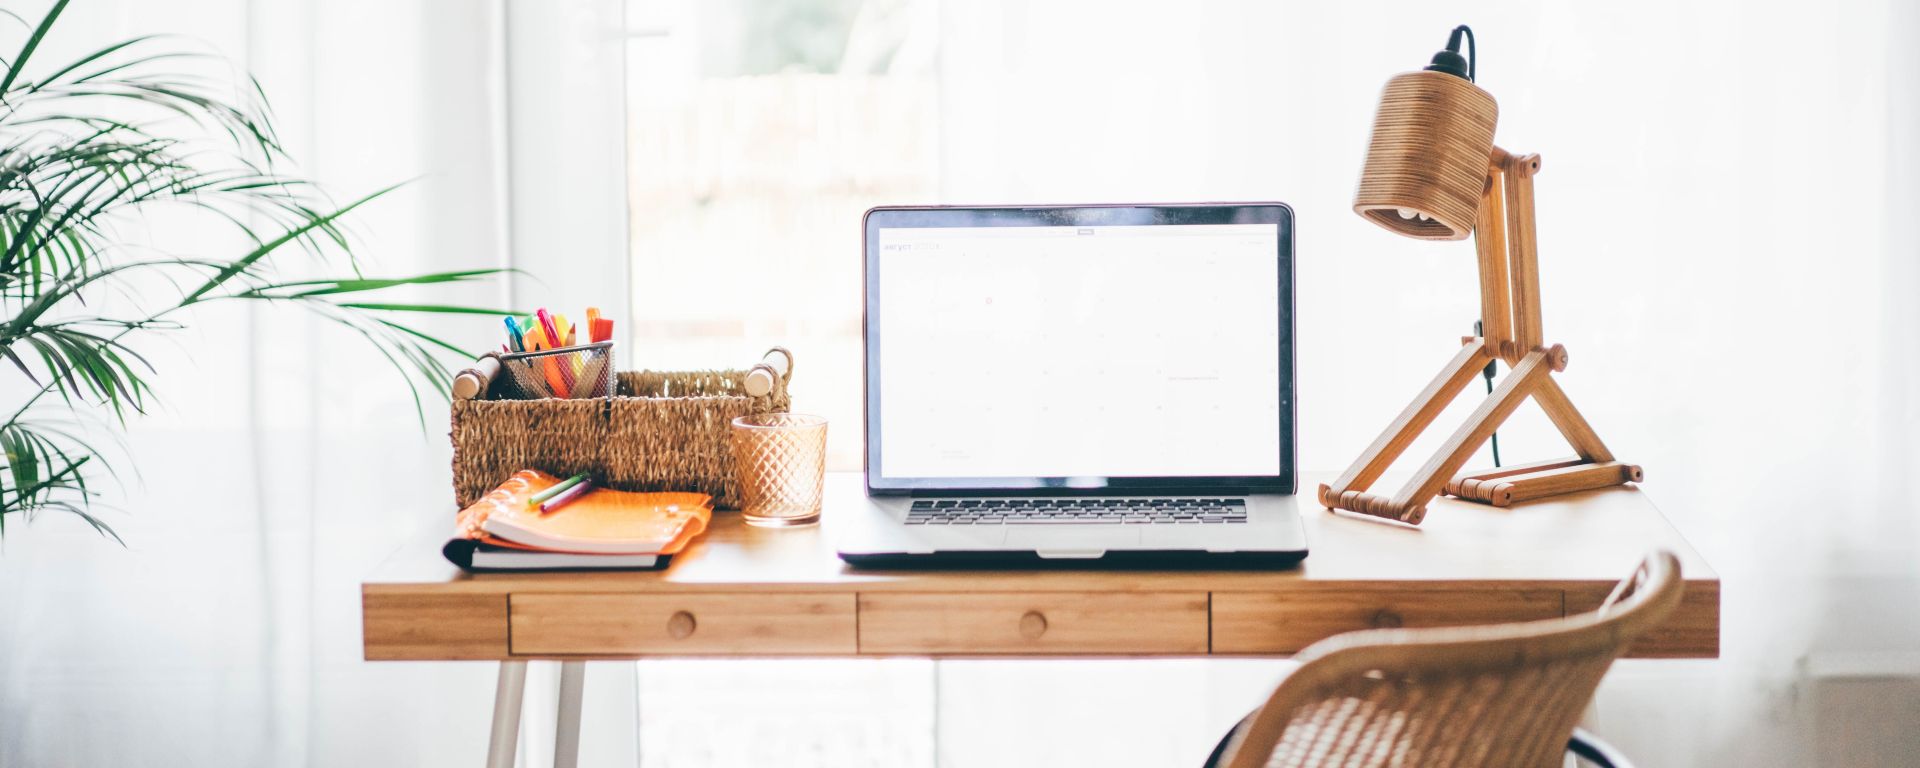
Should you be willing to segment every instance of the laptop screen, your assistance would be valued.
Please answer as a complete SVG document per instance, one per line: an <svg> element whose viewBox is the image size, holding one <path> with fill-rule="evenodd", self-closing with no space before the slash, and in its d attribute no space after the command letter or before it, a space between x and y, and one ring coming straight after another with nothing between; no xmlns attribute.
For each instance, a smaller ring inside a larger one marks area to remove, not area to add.
<svg viewBox="0 0 1920 768"><path fill-rule="evenodd" d="M869 481L875 488L1120 487L1259 478L1291 485L1291 234L1283 207L1210 206L1017 210L1028 215L965 216L950 221L913 217L895 227L886 215L869 222Z"/></svg>

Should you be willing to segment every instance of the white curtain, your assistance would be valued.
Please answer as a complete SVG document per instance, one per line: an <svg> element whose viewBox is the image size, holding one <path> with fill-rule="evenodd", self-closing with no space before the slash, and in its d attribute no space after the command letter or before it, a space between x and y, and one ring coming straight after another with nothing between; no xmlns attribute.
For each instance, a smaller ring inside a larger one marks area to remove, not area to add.
<svg viewBox="0 0 1920 768"><path fill-rule="evenodd" d="M125 549L56 514L7 529L0 557L0 765L409 765L480 762L492 689L491 665L369 665L360 661L358 582L407 535L447 519L446 408L428 395L424 429L396 372L362 343L286 308L224 308L194 314L190 330L142 347L157 367L158 406L130 423L126 480L107 500L121 511L106 515L128 542ZM210 48L261 79L299 170L345 201L400 181L408 185L356 213L349 224L376 275L506 265L501 3L460 0L163 0L74 2L36 55L46 62L70 58L137 34L183 35L153 45ZM235 255L240 245L212 226L177 225L182 246ZM509 298L503 284L404 297L499 307ZM470 320L428 324L470 346L493 341ZM47 3L13 3L7 7L35 20Z"/></svg>

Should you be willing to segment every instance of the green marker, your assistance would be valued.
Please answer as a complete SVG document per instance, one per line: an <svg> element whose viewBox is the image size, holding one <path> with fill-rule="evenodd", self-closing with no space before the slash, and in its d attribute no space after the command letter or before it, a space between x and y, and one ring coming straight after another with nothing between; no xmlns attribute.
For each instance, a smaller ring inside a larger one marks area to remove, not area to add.
<svg viewBox="0 0 1920 768"><path fill-rule="evenodd" d="M589 478L591 472L581 472L547 489L535 494L529 498L529 506L538 506L549 499L562 493L577 484Z"/></svg>

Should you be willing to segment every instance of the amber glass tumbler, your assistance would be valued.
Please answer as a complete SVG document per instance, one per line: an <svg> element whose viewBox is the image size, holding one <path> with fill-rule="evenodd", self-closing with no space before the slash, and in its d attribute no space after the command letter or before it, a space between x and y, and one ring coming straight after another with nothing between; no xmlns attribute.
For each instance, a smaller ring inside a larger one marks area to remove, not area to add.
<svg viewBox="0 0 1920 768"><path fill-rule="evenodd" d="M821 511L826 448L827 421L821 417L803 414L769 413L738 417L731 422L733 450L745 521L751 525L767 527L789 527L818 523Z"/></svg>

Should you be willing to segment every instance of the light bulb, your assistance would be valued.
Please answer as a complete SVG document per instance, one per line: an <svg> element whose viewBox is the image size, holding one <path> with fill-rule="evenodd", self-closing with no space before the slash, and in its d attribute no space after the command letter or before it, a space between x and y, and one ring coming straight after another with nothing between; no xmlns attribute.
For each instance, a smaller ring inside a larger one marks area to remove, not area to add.
<svg viewBox="0 0 1920 768"><path fill-rule="evenodd" d="M1411 209L1403 208L1399 208L1397 211L1398 215L1403 219L1411 220L1415 218L1416 212Z"/></svg>

